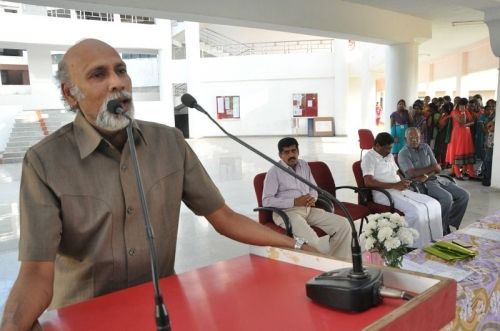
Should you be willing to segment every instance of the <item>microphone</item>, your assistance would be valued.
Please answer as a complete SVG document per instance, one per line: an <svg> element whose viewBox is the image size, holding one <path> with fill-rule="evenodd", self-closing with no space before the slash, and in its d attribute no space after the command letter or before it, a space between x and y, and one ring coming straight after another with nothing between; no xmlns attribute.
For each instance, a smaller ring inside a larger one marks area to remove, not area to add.
<svg viewBox="0 0 500 331"><path fill-rule="evenodd" d="M187 93L181 96L181 102L187 107L196 109L207 116L217 127L229 137L293 177L327 197L329 200L338 204L343 211L351 227L352 233L351 250L353 267L328 272L320 275L310 280L306 285L306 293L312 300L328 306L344 310L353 311L362 311L367 309L380 303L381 299L378 289L382 286L383 280L382 272L378 269L372 268L363 268L361 250L356 229L351 215L344 205L334 197L331 193L326 191L315 185L256 149L240 139L228 132L221 126L199 105L194 97Z"/></svg>
<svg viewBox="0 0 500 331"><path fill-rule="evenodd" d="M134 171L138 193L143 214L144 222L149 250L152 279L154 292L155 312L155 317L156 327L158 331L169 331L171 330L169 317L164 303L163 298L159 284L158 261L155 247L153 229L151 225L148 208L145 196L135 145L132 128L132 120L128 115L124 113L124 109L121 107L121 103L116 98L107 102L107 111L113 114L121 114L130 120L126 128L127 138L129 144L131 159L134 167Z"/></svg>
<svg viewBox="0 0 500 331"><path fill-rule="evenodd" d="M400 298L404 300L410 300L414 297L411 294L405 291L395 289L382 286L379 292L381 296L385 297L396 298Z"/></svg>
<svg viewBox="0 0 500 331"><path fill-rule="evenodd" d="M120 102L116 99L111 99L107 104L107 111L111 113L116 115L118 114L122 114L124 113L124 109L122 107Z"/></svg>

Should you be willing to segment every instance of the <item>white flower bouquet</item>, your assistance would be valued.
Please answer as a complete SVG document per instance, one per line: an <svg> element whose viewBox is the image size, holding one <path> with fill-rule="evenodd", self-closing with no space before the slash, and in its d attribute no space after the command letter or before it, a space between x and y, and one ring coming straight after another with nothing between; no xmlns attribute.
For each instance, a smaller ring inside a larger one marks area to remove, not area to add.
<svg viewBox="0 0 500 331"><path fill-rule="evenodd" d="M419 234L415 229L409 228L404 218L396 213L384 213L382 214L373 214L368 216L368 222L364 227L363 231L360 237L364 244L366 250L371 251L376 251L384 258L386 265L393 267L401 267L402 263L403 255L407 252L407 248L413 244L414 240L418 238Z"/></svg>

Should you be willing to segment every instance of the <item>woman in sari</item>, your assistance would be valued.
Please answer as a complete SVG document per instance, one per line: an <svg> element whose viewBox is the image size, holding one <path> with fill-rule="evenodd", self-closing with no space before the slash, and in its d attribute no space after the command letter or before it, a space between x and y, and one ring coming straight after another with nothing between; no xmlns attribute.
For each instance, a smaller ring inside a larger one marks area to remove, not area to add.
<svg viewBox="0 0 500 331"><path fill-rule="evenodd" d="M476 173L474 169L475 157L475 151L470 128L474 123L474 118L466 108L468 101L466 98L462 98L459 102L458 108L454 109L451 114L453 128L451 136L451 140L448 146L446 157L446 161L452 165L452 175L456 175L457 179L463 180L463 176L460 167L463 167L463 171L466 172L470 179L477 179Z"/></svg>
<svg viewBox="0 0 500 331"><path fill-rule="evenodd" d="M397 104L397 110L392 113L390 117L391 121L391 134L394 139L394 143L391 152L393 154L398 154L401 149L405 146L405 132L409 125L411 121L408 111L406 108L406 103L404 99L400 99Z"/></svg>
<svg viewBox="0 0 500 331"><path fill-rule="evenodd" d="M437 161L441 165L442 169L447 167L446 156L448 143L450 142L452 129L451 113L453 109L453 105L450 101L450 103L445 103L441 109L440 117L437 125L438 131L437 133L433 150Z"/></svg>

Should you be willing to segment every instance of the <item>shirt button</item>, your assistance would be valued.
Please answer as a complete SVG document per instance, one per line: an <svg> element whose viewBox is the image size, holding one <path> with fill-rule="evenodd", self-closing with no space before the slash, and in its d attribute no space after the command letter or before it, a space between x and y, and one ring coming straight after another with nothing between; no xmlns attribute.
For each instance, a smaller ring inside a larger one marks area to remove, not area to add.
<svg viewBox="0 0 500 331"><path fill-rule="evenodd" d="M122 166L121 164L121 169L122 171L126 171L127 169L127 165L123 164Z"/></svg>
<svg viewBox="0 0 500 331"><path fill-rule="evenodd" d="M127 214L132 214L134 210L134 208L130 206L126 209Z"/></svg>
<svg viewBox="0 0 500 331"><path fill-rule="evenodd" d="M134 256L136 253L136 249L135 248L131 248L130 250L129 248L129 255Z"/></svg>

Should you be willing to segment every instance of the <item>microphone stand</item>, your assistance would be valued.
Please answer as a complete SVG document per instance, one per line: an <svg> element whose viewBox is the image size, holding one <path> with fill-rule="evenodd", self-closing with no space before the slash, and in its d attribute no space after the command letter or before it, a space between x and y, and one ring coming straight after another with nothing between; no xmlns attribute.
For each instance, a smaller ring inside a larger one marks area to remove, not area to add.
<svg viewBox="0 0 500 331"><path fill-rule="evenodd" d="M122 114L130 121L126 128L127 138L129 145L131 157L134 168L135 177L141 205L149 247L151 271L153 280L154 294L156 329L159 331L171 331L169 317L163 301L163 297L160 289L159 282L158 263L154 241L153 229L151 225L148 208L146 200L138 161L132 129L132 119L126 114L122 112Z"/></svg>
<svg viewBox="0 0 500 331"><path fill-rule="evenodd" d="M382 284L382 274L380 269L368 268L363 268L361 250L357 234L352 217L346 207L330 193L298 175L293 171L285 167L240 139L228 132L203 109L190 94L184 94L181 98L182 103L189 108L194 108L204 114L223 132L232 139L263 158L280 169L322 194L335 203L342 209L352 229L352 239L351 243L352 261L353 267L336 271L332 271L322 274L308 282L306 286L307 295L312 299L326 305L341 309L353 311L360 311L365 310L380 303L379 289Z"/></svg>

